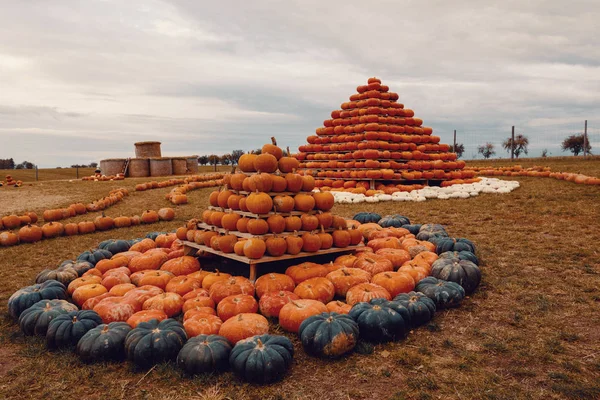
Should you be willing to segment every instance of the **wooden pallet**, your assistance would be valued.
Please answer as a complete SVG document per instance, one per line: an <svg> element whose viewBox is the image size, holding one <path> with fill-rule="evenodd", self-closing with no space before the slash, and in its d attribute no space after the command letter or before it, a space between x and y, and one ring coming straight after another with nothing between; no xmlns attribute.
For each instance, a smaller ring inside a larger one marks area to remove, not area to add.
<svg viewBox="0 0 600 400"><path fill-rule="evenodd" d="M254 238L266 239L273 236L280 237L284 237L292 235L296 236L300 236L305 233L311 233L307 231L284 232L276 234L270 233L262 235L254 235L250 233L245 233L237 231L229 231L223 228L216 227L216 226L201 222L196 225L199 230L204 230L213 231L224 234L231 234L243 239ZM326 233L331 233L335 231L333 228L323 230ZM318 233L322 233L320 229L317 229Z"/></svg>
<svg viewBox="0 0 600 400"><path fill-rule="evenodd" d="M225 212L226 213L234 213L243 216L251 218L267 218L273 215L279 215L284 217L289 216L300 216L306 214L311 215L315 215L321 213L317 210L312 210L307 212L295 211L290 212L286 213L281 212L270 212L266 214L258 214L225 208L210 206L208 208L209 210Z"/></svg>
<svg viewBox="0 0 600 400"><path fill-rule="evenodd" d="M250 259L244 256L239 256L234 253L224 253L220 251L214 250L210 247L183 240L185 255L194 255L199 251L212 254L240 262L249 265L249 278L253 283L256 279L257 275L257 264L266 264L286 260L298 259L323 255L332 254L338 254L352 252L365 246L361 244L355 246L351 246L344 248L333 248L313 253L306 252L302 252L296 255L292 255L286 254L280 257L265 256L259 259Z"/></svg>

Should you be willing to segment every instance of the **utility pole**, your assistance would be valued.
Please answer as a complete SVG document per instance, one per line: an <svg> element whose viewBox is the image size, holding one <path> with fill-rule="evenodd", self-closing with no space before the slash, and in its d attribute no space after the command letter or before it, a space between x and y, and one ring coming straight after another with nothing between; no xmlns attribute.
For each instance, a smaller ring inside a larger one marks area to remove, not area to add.
<svg viewBox="0 0 600 400"><path fill-rule="evenodd" d="M587 150L588 141L587 132L587 120L585 120L584 129L584 145L583 150L584 154L584 158L588 157L587 156L588 151Z"/></svg>
<svg viewBox="0 0 600 400"><path fill-rule="evenodd" d="M511 138L512 136L511 145L511 161L514 161L514 154L515 142L514 144L515 138L515 128L516 127L512 126L512 133Z"/></svg>
<svg viewBox="0 0 600 400"><path fill-rule="evenodd" d="M35 169L35 180L38 181L38 167L36 164Z"/></svg>
<svg viewBox="0 0 600 400"><path fill-rule="evenodd" d="M453 150L456 154L456 130L454 130L453 146Z"/></svg>

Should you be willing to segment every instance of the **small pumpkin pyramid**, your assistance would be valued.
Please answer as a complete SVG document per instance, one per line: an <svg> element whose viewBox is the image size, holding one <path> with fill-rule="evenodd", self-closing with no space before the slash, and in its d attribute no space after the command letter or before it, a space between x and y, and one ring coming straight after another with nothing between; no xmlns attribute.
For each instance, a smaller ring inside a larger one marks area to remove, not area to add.
<svg viewBox="0 0 600 400"><path fill-rule="evenodd" d="M399 103L399 95L393 92L377 78L369 78L368 83L357 87L357 93L351 95L348 102L342 103L340 109L331 112L331 118L324 121L323 126L316 129L316 134L307 138L308 144L299 147L299 153L294 156L300 161L301 172L316 178L315 186L324 190L348 190L364 193L373 187L391 194L396 191L407 190L406 184L416 184L410 188L419 188L430 181L445 186L455 183L468 183L474 176L474 172L463 170L465 162L457 159L457 155L449 151L450 145L440 143L440 137L433 135L433 128L423 126L423 120L416 117L414 111Z"/></svg>

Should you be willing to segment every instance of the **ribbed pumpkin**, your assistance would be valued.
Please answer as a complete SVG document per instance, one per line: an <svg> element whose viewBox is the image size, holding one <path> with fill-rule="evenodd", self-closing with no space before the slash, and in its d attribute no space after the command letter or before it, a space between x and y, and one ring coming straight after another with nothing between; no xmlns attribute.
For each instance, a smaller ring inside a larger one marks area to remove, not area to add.
<svg viewBox="0 0 600 400"><path fill-rule="evenodd" d="M384 288L378 285L371 283L362 283L357 285L356 285L349 289L346 294L346 303L352 305L362 302L368 302L374 299L382 298L387 300L391 300L392 298L388 291Z"/></svg>
<svg viewBox="0 0 600 400"><path fill-rule="evenodd" d="M10 315L14 318L18 318L23 311L29 308L34 304L42 300L58 300L67 298L67 288L61 283L54 280L49 280L39 284L35 284L18 290L9 297L8 304L8 310Z"/></svg>
<svg viewBox="0 0 600 400"><path fill-rule="evenodd" d="M194 257L188 256L183 256L177 258L166 261L161 267L161 270L170 272L176 276L187 275L195 272L200 270L200 264L198 260Z"/></svg>
<svg viewBox="0 0 600 400"><path fill-rule="evenodd" d="M462 286L467 295L473 293L478 286L481 280L481 273L479 267L471 261L456 259L444 258L435 261L432 266L431 275L436 278L447 281L454 282Z"/></svg>
<svg viewBox="0 0 600 400"><path fill-rule="evenodd" d="M134 328L142 322L147 322L153 319L160 321L164 320L168 318L166 314L161 310L145 310L134 313L127 321L127 324Z"/></svg>
<svg viewBox="0 0 600 400"><path fill-rule="evenodd" d="M334 312L340 314L349 314L350 311L352 307L344 302L340 301L332 301L328 303L327 302L326 306L329 312L333 313Z"/></svg>
<svg viewBox="0 0 600 400"><path fill-rule="evenodd" d="M255 291L254 286L246 277L236 276L228 279L215 282L210 288L209 293L212 300L217 304L225 298L232 295L245 294L252 296L254 296Z"/></svg>
<svg viewBox="0 0 600 400"><path fill-rule="evenodd" d="M302 299L308 299L320 301L325 304L333 300L335 293L335 288L332 282L331 282L326 278L320 277L316 277L304 281L298 284L294 290L294 293L298 295Z"/></svg>
<svg viewBox="0 0 600 400"><path fill-rule="evenodd" d="M407 293L413 290L415 286L414 279L409 274L401 272L393 272L384 272L377 274L372 278L371 282L384 288L389 292L392 297L394 297L401 293Z"/></svg>
<svg viewBox="0 0 600 400"><path fill-rule="evenodd" d="M287 243L284 237L272 236L265 239L266 253L270 256L275 257L279 257L285 254L287 250Z"/></svg>
<svg viewBox="0 0 600 400"><path fill-rule="evenodd" d="M223 323L223 322L218 316L205 313L200 314L190 315L189 317L184 319L183 325L188 337L195 337L201 335L217 335Z"/></svg>
<svg viewBox="0 0 600 400"><path fill-rule="evenodd" d="M393 271L393 266L391 262L386 258L382 256L376 254L372 254L362 253L358 257L353 266L355 268L359 268L364 270L368 272L372 275L375 275L381 272Z"/></svg>
<svg viewBox="0 0 600 400"><path fill-rule="evenodd" d="M247 198L246 202L246 206L251 213L258 214L266 214L270 212L273 208L273 200L268 194L260 192L255 193L251 193Z"/></svg>
<svg viewBox="0 0 600 400"><path fill-rule="evenodd" d="M361 338L373 342L385 342L403 338L408 332L411 325L410 318L410 314L406 308L398 303L393 302L382 299L374 299L368 303L362 302L354 306L350 312L349 316L356 321L359 327Z"/></svg>
<svg viewBox="0 0 600 400"><path fill-rule="evenodd" d="M41 240L43 236L43 232L41 228L35 225L27 224L29 225L24 226L19 230L18 235L20 241L24 243L33 243Z"/></svg>
<svg viewBox="0 0 600 400"><path fill-rule="evenodd" d="M294 210L302 212L308 212L314 209L316 203L314 198L312 195L300 193L294 196Z"/></svg>
<svg viewBox="0 0 600 400"><path fill-rule="evenodd" d="M278 168L278 159L270 153L264 153L266 154L261 154L257 156L254 160L254 168L257 172L274 173Z"/></svg>
<svg viewBox="0 0 600 400"><path fill-rule="evenodd" d="M128 333L125 342L125 349L128 359L139 367L148 368L157 363L170 360L175 360L177 356L187 339L187 336L181 323L172 319L167 319L162 321L154 320L140 323L139 325Z"/></svg>
<svg viewBox="0 0 600 400"><path fill-rule="evenodd" d="M189 339L181 349L177 357L177 365L186 372L191 375L205 373L212 373L225 371L229 366L229 356L232 348L226 338L213 334L202 334L192 338L188 333Z"/></svg>
<svg viewBox="0 0 600 400"><path fill-rule="evenodd" d="M293 300L300 300L299 296L290 291L283 290L279 291L267 292L260 297L259 304L259 308L262 315L269 318L278 318L281 308L288 303Z"/></svg>
<svg viewBox="0 0 600 400"><path fill-rule="evenodd" d="M251 313L242 313L224 322L219 331L219 335L226 337L231 344L235 344L241 340L254 336L268 333L269 327L267 319L262 315Z"/></svg>
<svg viewBox="0 0 600 400"><path fill-rule="evenodd" d="M93 310L99 314L105 324L112 322L126 321L136 312L141 310L141 305L129 297L123 296L125 297L107 297L94 306Z"/></svg>
<svg viewBox="0 0 600 400"><path fill-rule="evenodd" d="M287 213L293 211L294 207L294 200L291 196L285 195L278 195L273 198L273 202L274 206L278 212Z"/></svg>
<svg viewBox="0 0 600 400"><path fill-rule="evenodd" d="M285 274L291 277L294 281L296 285L308 279L316 277L326 277L328 273L327 267L323 266L323 265L310 262L306 262L297 265L288 267L285 272Z"/></svg>
<svg viewBox="0 0 600 400"><path fill-rule="evenodd" d="M211 287L215 282L228 279L231 278L231 275L226 273L221 272L217 269L216 271L205 276L202 282L202 288L208 290L210 290Z"/></svg>
<svg viewBox="0 0 600 400"><path fill-rule="evenodd" d="M168 293L170 292L157 295L146 300L143 304L143 310L162 310L169 318L177 315L181 313L184 302L182 297L176 293Z"/></svg>
<svg viewBox="0 0 600 400"><path fill-rule="evenodd" d="M123 359L125 355L124 346L126 336L132 329L126 322L114 322L113 323L100 325L88 331L79 341L77 345L77 353L83 361L90 362L117 360Z"/></svg>
<svg viewBox="0 0 600 400"><path fill-rule="evenodd" d="M244 294L237 294L235 295L227 296L218 303L217 310L217 315L224 321L243 313L256 313L258 310L258 303L252 295Z"/></svg>
<svg viewBox="0 0 600 400"><path fill-rule="evenodd" d="M438 279L434 277L428 277L421 280L416 286L415 291L422 293L431 299L435 304L437 309L443 309L447 308L458 307L466 295L462 286L454 282L450 282Z"/></svg>
<svg viewBox="0 0 600 400"><path fill-rule="evenodd" d="M262 384L275 382L283 378L292 363L294 351L293 345L289 339L283 336L275 336L266 334L252 337L237 343L230 353L229 362L234 372L244 380L249 382Z"/></svg>
<svg viewBox="0 0 600 400"><path fill-rule="evenodd" d="M53 349L67 347L76 346L79 340L90 330L101 324L102 320L98 314L91 310L84 310L82 311L72 311L67 314L59 315L50 321L46 335L46 343L48 348Z"/></svg>
<svg viewBox="0 0 600 400"><path fill-rule="evenodd" d="M311 316L319 314L327 311L327 307L321 302L315 300L305 299L294 300L283 306L280 311L279 316L279 324L285 331L297 333L302 322Z"/></svg>
<svg viewBox="0 0 600 400"><path fill-rule="evenodd" d="M372 275L366 271L356 268L346 268L344 267L327 274L326 278L331 281L334 286L336 295L343 297L345 297L349 289L361 283L369 283Z"/></svg>
<svg viewBox="0 0 600 400"><path fill-rule="evenodd" d="M325 312L308 318L301 324L298 332L304 349L307 353L318 357L333 358L337 358L348 352L352 351L358 341L359 333L359 326L350 316L343 314Z"/></svg>
<svg viewBox="0 0 600 400"><path fill-rule="evenodd" d="M274 273L270 273L261 276L256 280L255 285L256 295L259 299L265 294L269 292L286 291L293 291L295 287L295 284L293 280L290 276L284 274Z"/></svg>
<svg viewBox="0 0 600 400"><path fill-rule="evenodd" d="M410 313L411 326L416 327L420 326L430 321L434 316L436 309L435 302L422 293L416 292L410 292L401 294L395 297L393 301L402 304Z"/></svg>
<svg viewBox="0 0 600 400"><path fill-rule="evenodd" d="M165 288L165 292L171 292L179 294L181 297L192 291L196 289L201 288L201 280L188 276L183 275L176 277L172 278L167 284Z"/></svg>
<svg viewBox="0 0 600 400"><path fill-rule="evenodd" d="M65 300L41 300L22 312L19 317L19 325L22 331L26 335L36 335L45 336L49 325L52 320L60 315L70 313L68 312L77 311L77 307Z"/></svg>
<svg viewBox="0 0 600 400"><path fill-rule="evenodd" d="M266 251L266 244L264 240L256 238L251 238L246 240L243 247L243 251L245 256L251 259L258 259L263 257Z"/></svg>

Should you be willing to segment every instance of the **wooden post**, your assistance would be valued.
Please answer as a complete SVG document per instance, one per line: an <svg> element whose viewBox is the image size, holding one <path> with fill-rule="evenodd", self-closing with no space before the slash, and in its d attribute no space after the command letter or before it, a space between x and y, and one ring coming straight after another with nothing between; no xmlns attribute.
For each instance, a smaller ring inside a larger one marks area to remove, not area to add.
<svg viewBox="0 0 600 400"><path fill-rule="evenodd" d="M76 167L76 178L79 179L79 167Z"/></svg>
<svg viewBox="0 0 600 400"><path fill-rule="evenodd" d="M35 169L35 180L38 181L38 167L36 164Z"/></svg>
<svg viewBox="0 0 600 400"><path fill-rule="evenodd" d="M511 147L511 161L514 161L514 149L515 145L514 144L515 139L514 128L516 127L512 126L512 133L511 138L512 136Z"/></svg>
<svg viewBox="0 0 600 400"><path fill-rule="evenodd" d="M587 131L587 120L585 120L584 127L584 146L583 150L584 154L584 158L587 158L587 146L588 142Z"/></svg>
<svg viewBox="0 0 600 400"><path fill-rule="evenodd" d="M454 130L453 143L453 149L454 153L458 152L456 150L456 130Z"/></svg>

